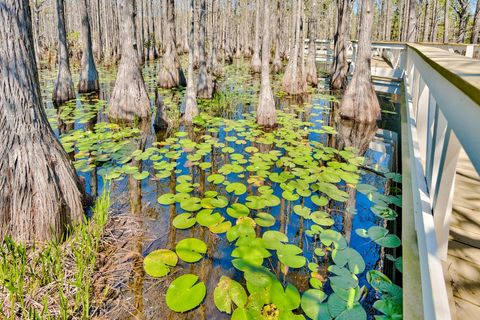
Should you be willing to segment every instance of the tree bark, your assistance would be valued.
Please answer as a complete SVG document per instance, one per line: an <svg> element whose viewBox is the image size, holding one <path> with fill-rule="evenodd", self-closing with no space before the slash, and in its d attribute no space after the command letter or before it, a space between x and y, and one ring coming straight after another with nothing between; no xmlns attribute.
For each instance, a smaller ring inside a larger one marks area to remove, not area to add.
<svg viewBox="0 0 480 320"><path fill-rule="evenodd" d="M64 10L64 0L56 0L58 27L58 73L53 92L53 101L56 106L70 100L75 99L74 87L70 70L67 42L65 27Z"/></svg>
<svg viewBox="0 0 480 320"><path fill-rule="evenodd" d="M416 0L409 0L408 11L408 23L407 36L406 41L409 42L415 42L416 40L417 30L417 26L416 5Z"/></svg>
<svg viewBox="0 0 480 320"><path fill-rule="evenodd" d="M260 15L261 11L260 6L260 0L257 0L255 10L256 14L255 25L255 32L254 49L251 62L251 68L254 73L260 73L262 67L262 63L260 59Z"/></svg>
<svg viewBox="0 0 480 320"><path fill-rule="evenodd" d="M135 21L136 7L135 0L120 0L119 4L123 22L121 25L121 48L122 52L116 80L110 102L109 117L116 119L132 120L136 117L145 118L150 115L150 104L140 66L136 38L136 30Z"/></svg>
<svg viewBox="0 0 480 320"><path fill-rule="evenodd" d="M317 22L315 18L316 14L316 0L311 1L312 4L310 10L308 24L308 32L309 44L307 60L306 65L306 79L307 83L315 87L318 85L318 79L316 67L316 53L315 34L316 26Z"/></svg>
<svg viewBox="0 0 480 320"><path fill-rule="evenodd" d="M194 39L195 27L194 0L190 0L189 19L190 17L190 28L188 38L189 49L188 58L187 85L185 107L184 121L188 124L192 123L193 118L199 113L196 101L196 91L195 86L193 64L194 66Z"/></svg>
<svg viewBox="0 0 480 320"><path fill-rule="evenodd" d="M449 8L450 0L445 0L444 11L444 34L443 41L444 43L448 43L449 41Z"/></svg>
<svg viewBox="0 0 480 320"><path fill-rule="evenodd" d="M165 42L166 50L163 58L163 62L159 72L159 79L158 84L160 87L169 89L175 87L186 85L186 80L178 58L176 38L175 27L175 13L174 0L164 0L164 10L166 17L166 26L165 24L166 32Z"/></svg>
<svg viewBox="0 0 480 320"><path fill-rule="evenodd" d="M349 28L348 28L350 13L350 0L338 0L337 5L338 9L337 14L337 27L334 39L334 50L335 54L332 69L333 70L330 82L330 86L332 90L336 90L345 89L347 85L347 75L348 71L347 54L346 41L349 34Z"/></svg>
<svg viewBox="0 0 480 320"><path fill-rule="evenodd" d="M295 29L293 40L294 42L292 50L290 50L290 58L282 82L283 89L289 94L296 95L305 93L307 85L304 75L302 73L301 59L299 60L300 52L303 58L303 37L301 25L302 21L301 19L302 15L302 0L295 0L295 9L294 13L295 17L294 31Z"/></svg>
<svg viewBox="0 0 480 320"><path fill-rule="evenodd" d="M392 26L393 15L392 12L392 0L386 0L386 7L385 18L386 16L385 22L384 35L384 39L385 41L389 41L391 40Z"/></svg>
<svg viewBox="0 0 480 320"><path fill-rule="evenodd" d="M429 13L431 10L432 4L429 2L432 0L426 0L425 3L425 10L423 26L423 32L422 41L424 42L428 42L428 40L430 32L430 26Z"/></svg>
<svg viewBox="0 0 480 320"><path fill-rule="evenodd" d="M340 116L360 122L375 122L380 116L380 108L374 87L371 81L371 38L373 14L373 0L362 0L361 12L359 24L359 35L358 46L355 70L351 81L348 85L340 107Z"/></svg>
<svg viewBox="0 0 480 320"><path fill-rule="evenodd" d="M197 97L201 98L208 99L212 98L215 90L215 84L212 77L208 74L207 70L206 43L206 0L200 0L201 7L199 14L200 34L198 43L199 53L199 73L197 83Z"/></svg>
<svg viewBox="0 0 480 320"><path fill-rule="evenodd" d="M81 222L83 218L82 195L79 181L72 164L51 129L43 107L38 79L33 43L31 16L28 0L4 0L0 6L0 106L0 125L2 129L0 149L0 239L10 234L16 241L27 242L35 240L43 241L61 236L69 225Z"/></svg>
<svg viewBox="0 0 480 320"><path fill-rule="evenodd" d="M480 0L477 0L475 13L474 18L474 20L472 30L471 43L476 44L477 44L479 40L480 22Z"/></svg>
<svg viewBox="0 0 480 320"><path fill-rule="evenodd" d="M466 31L469 18L469 7L470 3L469 0L458 0L454 2L454 4L453 8L456 13L457 14L459 23L458 24L458 33L456 39L457 43L464 43L466 39Z"/></svg>
<svg viewBox="0 0 480 320"><path fill-rule="evenodd" d="M281 42L280 44L281 28L282 25L281 20L281 4L282 4L281 0L277 0L276 2L275 21L276 21L274 31L275 29L275 53L273 62L272 66L272 70L274 73L278 73L282 69L281 54Z"/></svg>
<svg viewBox="0 0 480 320"><path fill-rule="evenodd" d="M87 4L87 0L80 0L79 4L81 19L83 50L81 62L81 70L79 84L79 93L99 92L99 86L98 73L95 65L92 47L92 43L91 30L88 12Z"/></svg>
<svg viewBox="0 0 480 320"><path fill-rule="evenodd" d="M276 115L275 104L270 82L270 69L269 65L270 55L270 33L269 26L271 17L270 16L269 0L258 0L257 3L258 6L257 10L261 10L259 4L263 2L264 17L263 22L262 56L261 67L261 83L259 99L259 103L256 116L258 124L264 126L273 126L276 122Z"/></svg>

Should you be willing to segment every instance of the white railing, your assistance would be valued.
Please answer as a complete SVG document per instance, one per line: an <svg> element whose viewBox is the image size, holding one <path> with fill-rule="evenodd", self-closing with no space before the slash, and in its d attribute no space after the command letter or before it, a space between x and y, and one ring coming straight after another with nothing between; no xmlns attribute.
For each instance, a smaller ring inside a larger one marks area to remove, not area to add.
<svg viewBox="0 0 480 320"><path fill-rule="evenodd" d="M417 235L422 288L424 319L451 319L442 266L442 260L446 260L457 162L462 145L478 173L480 166L480 144L478 140L480 133L480 90L476 89L468 77L468 72L474 77L480 78L480 69L477 61L449 53L441 49L418 45L407 45L403 60L405 64L405 74L404 78L409 150L413 199L413 211Z"/></svg>

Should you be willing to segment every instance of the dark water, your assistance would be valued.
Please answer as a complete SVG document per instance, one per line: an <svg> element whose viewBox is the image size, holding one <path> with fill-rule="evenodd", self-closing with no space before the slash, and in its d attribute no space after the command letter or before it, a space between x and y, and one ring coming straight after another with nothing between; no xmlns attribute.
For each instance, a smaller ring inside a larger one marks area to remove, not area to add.
<svg viewBox="0 0 480 320"><path fill-rule="evenodd" d="M114 318L181 319L228 319L228 315L219 312L213 303L213 291L221 275L227 275L241 282L243 274L232 267L230 255L235 246L227 241L224 234L213 234L198 225L186 230L178 230L170 224L176 214L182 211L179 205L164 206L157 203L157 198L164 193L175 193L175 178L182 175L192 175L199 186L192 194L200 197L206 190L216 190L215 186L205 182L205 171L193 168L189 163L186 151L176 161L176 170L170 178L162 179L155 178L154 160L134 161L130 164L150 173L148 178L138 181L129 175L111 182L112 196L112 215L132 217L132 232L129 236L126 249L111 259L116 259L126 252L131 252L131 258L126 259L125 280L118 288L120 305L112 312L113 306L107 306ZM397 145L390 134L342 121L335 121L334 112L338 102L316 89L300 100L284 98L279 85L280 75L274 78L277 108L313 124L315 130L329 124L338 131L337 135L310 132L308 139L339 149L354 147L361 150L366 160L361 175L360 183L374 186L380 194L387 192L390 186L382 172L395 171L397 166ZM359 275L359 286L368 285L365 276L368 270L376 269L383 270L385 250L372 241L358 236L354 230L382 224L381 219L371 212L372 201L365 195L341 182L340 187L346 190L349 196L345 203L330 201L328 205L330 216L335 222L331 228L351 237L349 245L361 254L366 264L365 271ZM75 130L93 130L95 124L108 121L105 111L115 78L115 70L100 69L101 88L100 97L79 96L73 105L56 110L50 100L55 73L41 72L42 92L46 109L55 132L62 137ZM245 62L236 61L234 66L226 70L226 76L220 81L221 95L213 102L206 102L200 105L215 116L238 121L251 114L258 99L259 80L248 74ZM291 211L297 203L312 208L316 207L308 197L293 201L284 201L279 183L273 183L272 187L275 195L282 199L280 205L265 209L276 218L275 224L268 228L258 228L257 237L265 230L282 230L288 237L290 242L302 248L307 261L317 261L326 276L329 262L320 260L311 253L317 242L303 233L312 226L312 220L305 220ZM161 279L154 279L144 274L141 257L156 249L163 248L174 250L176 242L189 236L203 239L208 246L207 256L198 263L190 264L181 262L169 276ZM207 284L207 298L199 308L185 314L174 314L165 305L165 293L169 283L181 273L195 273ZM196 132L181 125L166 132L156 132L150 124L138 124L141 133L130 141L136 149L144 150L175 135L177 131L187 131L190 140L199 141L200 136L209 132ZM282 282L291 282L302 292L308 289L309 271L307 266L300 269L290 269L286 277L282 274L274 256L266 263ZM96 169L87 172L77 171L85 179L87 192L93 195L101 194L106 184L102 176L113 161L96 164ZM398 117L395 113L398 106L393 96L380 95L383 107L391 112L383 114L383 120L378 124L385 129L397 130ZM161 94L174 115L178 114L177 108L182 108L183 90L160 90ZM145 66L144 74L149 94L153 104L158 66L157 62ZM248 187L247 193L238 197L237 202L244 203L248 194L255 194L256 187L246 182L246 178L230 172L226 177L229 182L243 181ZM225 163L225 156L218 147L203 159L219 168ZM371 289L361 302L370 317L374 314L372 305L377 296ZM229 126L221 125L218 131L208 133L226 144L225 137L235 135L235 131L225 130ZM245 145L229 142L228 146L234 148L234 153L246 154L245 148L252 144L247 140ZM234 224L235 220L225 213L225 209L220 209L221 214ZM345 211L357 211L349 222ZM272 146L266 146L261 152L271 151ZM230 200L234 200L231 194L223 193ZM330 293L331 289L325 285L325 292Z"/></svg>

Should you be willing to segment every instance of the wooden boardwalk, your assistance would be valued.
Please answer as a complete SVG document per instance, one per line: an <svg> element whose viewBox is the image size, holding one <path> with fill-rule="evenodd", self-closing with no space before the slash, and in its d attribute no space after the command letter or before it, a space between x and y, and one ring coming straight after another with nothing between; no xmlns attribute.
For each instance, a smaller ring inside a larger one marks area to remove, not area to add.
<svg viewBox="0 0 480 320"><path fill-rule="evenodd" d="M467 156L462 149L457 167L453 205L453 209L448 254L448 258L444 265L444 271L449 293L450 307L453 319L463 320L464 319L477 319L480 315L480 177L474 169Z"/></svg>

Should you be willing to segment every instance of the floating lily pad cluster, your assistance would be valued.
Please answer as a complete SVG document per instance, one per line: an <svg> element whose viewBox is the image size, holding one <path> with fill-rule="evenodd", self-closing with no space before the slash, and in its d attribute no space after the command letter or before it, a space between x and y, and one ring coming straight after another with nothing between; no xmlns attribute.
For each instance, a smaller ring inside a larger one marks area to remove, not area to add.
<svg viewBox="0 0 480 320"><path fill-rule="evenodd" d="M279 112L280 127L272 132L264 132L254 124L253 116L244 113L244 120L232 121L213 117L203 113L195 120L194 133L180 132L158 144L153 152L148 149L138 156L153 160L156 179L175 179L175 189L159 196L158 201L161 205L177 207L173 227L183 230L196 227L205 228L212 233L223 234L233 247L231 264L243 275L243 281L239 282L225 276L221 278L214 293L214 301L219 310L232 315L232 319L261 319L273 314L273 319L303 319L307 316L312 319L367 319L367 314L361 302L367 291L366 286L360 286L360 276L365 274L365 262L361 254L350 246L345 236L335 229L335 221L330 208L332 204L345 203L350 196L346 189L356 187L376 204L372 209L381 221L394 219L396 215L391 206L400 202L398 197L381 195L375 188L360 184L360 167L364 161L362 157L356 156L354 148L339 150L308 139L311 133L335 134L334 128L326 126L316 129L308 122L304 122L292 115ZM318 246L309 249L314 254L309 262L305 249L292 242L278 224L279 216L272 214L272 210L282 205L285 209L280 215L298 215L308 227L304 231L305 236L318 240ZM283 275L289 274L289 270L307 268L310 273L310 289L301 294L293 284L281 285L278 272L268 266L277 263ZM400 239L382 226L374 226L367 230L357 229L357 234L386 248L394 248L400 245ZM179 241L175 252L181 260L190 263L201 260L206 251L206 246L200 239L196 246L193 238ZM177 160L185 156L188 160L189 174L184 174L177 167ZM378 303L378 311L393 313L398 309L390 310ZM222 140L217 137L221 130L226 134ZM203 181L198 181L199 176L205 177ZM328 260L330 265L322 268ZM384 291L377 290L382 296Z"/></svg>
<svg viewBox="0 0 480 320"><path fill-rule="evenodd" d="M369 270L362 254L350 245L350 236L359 236L364 243L371 243L380 248L392 249L401 245L400 239L386 228L386 222L397 218L395 207L401 206L401 196L384 194L371 185L360 183L363 157L357 155L354 147L338 150L311 137L322 135L334 136L337 132L320 119L312 122L304 119L305 105L291 106L277 113L279 125L275 130L266 132L255 124L255 117L246 107L255 101L259 86L246 71L248 63L226 67L226 73L236 75L224 78L222 85L226 88L209 101L200 101L199 106L204 111L195 119L193 128L176 131L165 139L139 149L140 130L109 123L101 122L91 128L71 131L60 137L67 152L75 152L75 167L83 173L98 169L97 173L106 179L114 181L130 176L138 180L162 182L170 186L169 190L158 195L158 204L174 212L171 228L182 230L187 237L178 239L171 247L154 250L144 258L144 269L151 277L167 279L169 284L165 298L167 306L175 312L188 312L202 303L207 294L211 295L218 310L236 319L368 319L364 301L369 292L377 298L373 305L382 319L399 319L402 315L401 289L378 270ZM191 268L186 274L184 267L208 261L210 248L203 240L194 237L194 229L221 236L232 248L229 260L240 278L221 275L213 292L208 292L203 275L195 275ZM341 233L335 212L351 215L357 213L346 205L354 194L353 188L375 203L371 210L378 219L377 224L365 229L353 229L349 236ZM104 104L100 100L91 110L77 111L73 104L61 111L60 121L87 123ZM169 110L176 110L184 91L160 91ZM308 288L301 288L286 280L288 275L298 271L308 275ZM294 238L287 236L288 218L302 222L301 233ZM386 177L396 183L401 183L401 176L395 173L385 173ZM401 257L387 256L401 272ZM236 120L211 115L237 112ZM308 106L312 115L324 111L322 106ZM231 109L233 103L244 106L245 114ZM337 97L322 95L323 100L335 102ZM150 163L140 171L139 162ZM276 88L276 97L285 95Z"/></svg>

